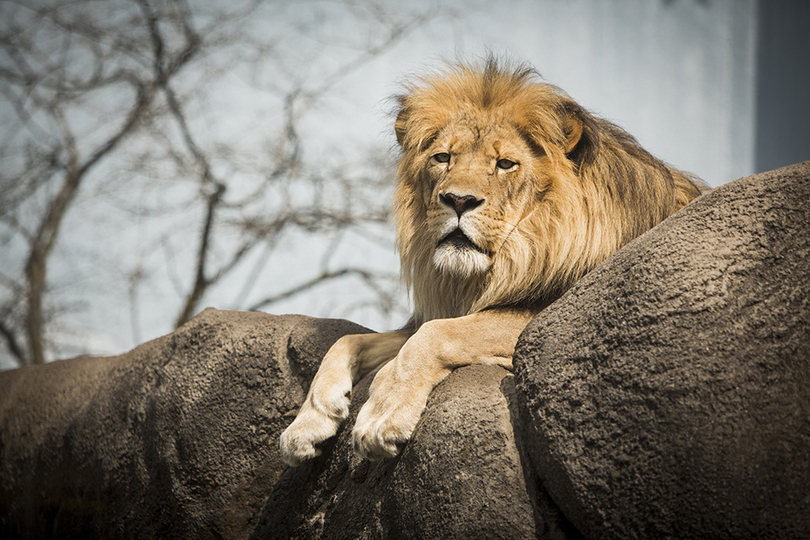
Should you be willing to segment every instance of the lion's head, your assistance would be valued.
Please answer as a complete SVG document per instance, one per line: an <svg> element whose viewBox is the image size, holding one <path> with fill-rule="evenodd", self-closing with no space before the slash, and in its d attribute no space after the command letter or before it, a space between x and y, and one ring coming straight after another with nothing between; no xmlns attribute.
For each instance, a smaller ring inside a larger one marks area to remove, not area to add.
<svg viewBox="0 0 810 540"><path fill-rule="evenodd" d="M410 84L400 98L395 130L401 150L394 207L403 275L414 297L416 325L431 319L460 316L495 306L537 307L559 296L573 283L630 240L648 230L701 193L702 185L690 176L664 164L643 150L630 135L608 122L591 115L556 87L540 82L532 68L500 66L491 58L482 68L462 64Z"/></svg>

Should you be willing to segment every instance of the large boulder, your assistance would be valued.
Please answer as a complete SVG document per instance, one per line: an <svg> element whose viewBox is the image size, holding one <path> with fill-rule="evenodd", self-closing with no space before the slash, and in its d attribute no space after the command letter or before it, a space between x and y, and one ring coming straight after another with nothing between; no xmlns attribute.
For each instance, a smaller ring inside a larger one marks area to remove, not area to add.
<svg viewBox="0 0 810 540"><path fill-rule="evenodd" d="M632 243L586 277L530 324L517 347L515 365L522 431L534 469L561 510L586 537L604 539L661 538L810 539L810 162L732 182L701 198Z"/></svg>
<svg viewBox="0 0 810 540"><path fill-rule="evenodd" d="M399 458L375 463L359 460L351 450L350 433L358 409L365 400L372 376L360 382L353 392L352 416L337 436L324 446L322 456L296 469L286 469L278 453L278 436L294 417L324 353L340 335L369 331L346 321L207 310L177 331L116 358L81 358L0 373L0 538L244 539L249 538L399 538L444 539L535 538L564 539L577 537L539 485L525 482L538 476L525 468L511 422L517 413L513 376L501 367L473 366L456 371L434 391L414 438Z"/></svg>
<svg viewBox="0 0 810 540"><path fill-rule="evenodd" d="M426 539L430 540L549 539L579 538L578 534L560 514L541 486L533 480L538 477L524 463L521 443L515 436L512 426L517 411L513 375L498 366L468 366L455 371L433 391L412 439L397 458L373 462L360 460L351 448L351 428L359 408L365 400L372 377L367 378L354 388L350 417L337 437L326 446L321 456L297 468L287 470L273 489L263 512L262 523L253 537L265 539Z"/></svg>
<svg viewBox="0 0 810 540"><path fill-rule="evenodd" d="M127 354L112 358L80 358L0 373L0 538L243 539L253 531L270 488L284 470L277 446L278 436L294 417L322 355L340 335L369 331L346 321L207 310L174 333L140 346Z"/></svg>

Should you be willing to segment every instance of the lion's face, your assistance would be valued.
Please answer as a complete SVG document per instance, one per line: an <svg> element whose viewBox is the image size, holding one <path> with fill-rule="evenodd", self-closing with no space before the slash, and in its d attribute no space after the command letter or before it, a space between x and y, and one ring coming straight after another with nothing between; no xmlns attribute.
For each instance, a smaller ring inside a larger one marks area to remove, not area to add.
<svg viewBox="0 0 810 540"><path fill-rule="evenodd" d="M591 115L559 89L537 80L532 69L502 69L491 58L482 69L464 64L417 82L398 98L400 106L394 128L401 151L393 204L404 280L413 293L415 325L436 318L456 317L496 306L540 306L558 297L574 282L629 241L660 222L700 193L699 186L687 175L664 164L644 151L629 134L612 124Z"/></svg>
<svg viewBox="0 0 810 540"><path fill-rule="evenodd" d="M422 193L427 219L426 225L434 248L433 263L440 271L462 277L485 273L491 266L501 247L528 212L535 189L530 172L532 162L536 159L528 145L519 137L514 135L516 130L506 122L490 121L484 125L477 119L466 117L453 122L447 126L423 153L424 164Z"/></svg>

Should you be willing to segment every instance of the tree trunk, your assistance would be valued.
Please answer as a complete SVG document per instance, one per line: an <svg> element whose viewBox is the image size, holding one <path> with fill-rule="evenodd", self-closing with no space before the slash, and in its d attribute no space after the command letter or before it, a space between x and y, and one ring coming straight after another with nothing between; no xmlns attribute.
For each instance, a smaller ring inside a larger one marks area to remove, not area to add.
<svg viewBox="0 0 810 540"><path fill-rule="evenodd" d="M28 288L26 329L29 347L28 363L41 364L45 363L45 357L43 303L43 298L47 282L47 261L57 238L61 225L70 203L74 197L79 186L83 175L76 167L75 153L71 152L72 162L66 179L59 192L50 205L47 213L41 224L33 243L26 268L28 280Z"/></svg>

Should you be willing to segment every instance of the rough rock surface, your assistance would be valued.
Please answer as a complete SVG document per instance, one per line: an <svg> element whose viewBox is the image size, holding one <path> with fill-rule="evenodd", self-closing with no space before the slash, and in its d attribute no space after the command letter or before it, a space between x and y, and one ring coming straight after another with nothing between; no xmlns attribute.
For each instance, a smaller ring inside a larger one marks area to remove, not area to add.
<svg viewBox="0 0 810 540"><path fill-rule="evenodd" d="M735 181L705 196L632 243L585 278L529 325L516 352L516 378L526 447L551 496L577 528L589 538L810 538L810 162Z"/></svg>
<svg viewBox="0 0 810 540"><path fill-rule="evenodd" d="M292 421L321 357L338 336L369 331L346 321L207 310L172 334L143 345L120 357L102 358L85 357L0 373L0 538L125 538L129 539L154 538L247 538L254 528L270 488L284 469L277 447L279 433Z"/></svg>
<svg viewBox="0 0 810 540"><path fill-rule="evenodd" d="M351 427L359 409L366 398L371 376L360 382L354 390L350 417L337 437L325 447L323 455L297 468L287 470L276 485L263 511L262 524L253 538L370 539L403 539L468 540L545 538L550 539L580 538L561 516L541 487L534 482L536 476L525 469L512 428L513 417L516 413L513 375L497 366L469 366L455 371L433 391L412 439L397 458L372 462L361 460L351 450Z"/></svg>
<svg viewBox="0 0 810 540"><path fill-rule="evenodd" d="M525 472L511 424L516 411L513 376L499 367L473 366L456 371L434 391L412 442L398 459L373 463L359 460L351 450L350 433L357 411L366 398L371 376L360 382L353 393L352 416L336 438L325 444L323 456L296 469L285 469L277 450L278 436L294 417L323 354L340 335L368 331L347 321L208 310L177 331L116 358L79 358L0 374L0 538L123 538L130 539L203 538L418 538L423 539L578 538L529 471Z"/></svg>

